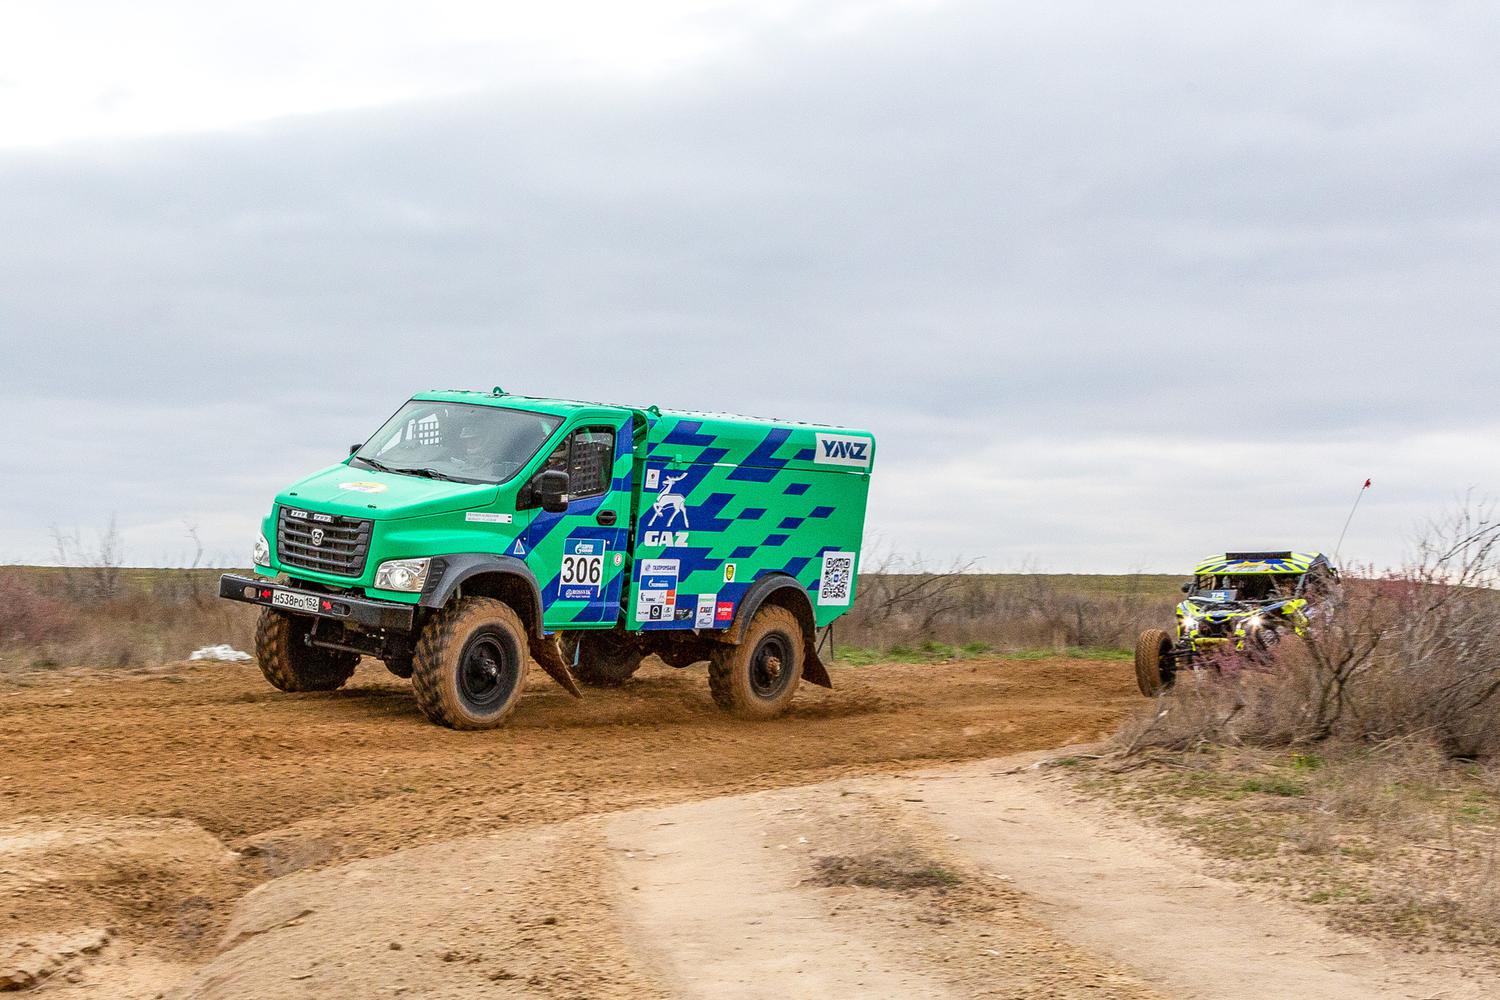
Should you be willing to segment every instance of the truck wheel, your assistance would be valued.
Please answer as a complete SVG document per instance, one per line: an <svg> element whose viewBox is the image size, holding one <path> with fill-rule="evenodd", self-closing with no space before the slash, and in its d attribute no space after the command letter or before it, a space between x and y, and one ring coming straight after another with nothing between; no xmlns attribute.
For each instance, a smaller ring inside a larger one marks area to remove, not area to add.
<svg viewBox="0 0 1500 1000"><path fill-rule="evenodd" d="M1171 654L1172 650L1172 638L1166 631L1159 629L1149 629L1141 633L1135 651L1135 668L1138 686L1142 694L1148 697L1155 697L1164 690L1171 687L1175 679Z"/></svg>
<svg viewBox="0 0 1500 1000"><path fill-rule="evenodd" d="M800 623L791 610L769 605L759 610L746 629L739 644L714 652L710 661L709 679L712 698L719 707L743 718L768 719L785 712L794 694L803 672L803 635Z"/></svg>
<svg viewBox="0 0 1500 1000"><path fill-rule="evenodd" d="M596 632L587 631L569 634L562 642L563 652L577 678L586 685L603 688L619 687L639 670L644 654L636 643L613 632Z"/></svg>
<svg viewBox="0 0 1500 1000"><path fill-rule="evenodd" d="M353 674L359 659L356 653L307 646L303 640L311 628L311 619L263 608L259 617L255 637L256 656L263 674L273 686L284 692L332 691L341 687Z"/></svg>
<svg viewBox="0 0 1500 1000"><path fill-rule="evenodd" d="M412 678L417 704L430 721L453 729L472 730L499 726L515 707L524 686L527 664L527 633L518 615L506 604L490 598L466 596L431 619L421 631L414 657Z"/></svg>

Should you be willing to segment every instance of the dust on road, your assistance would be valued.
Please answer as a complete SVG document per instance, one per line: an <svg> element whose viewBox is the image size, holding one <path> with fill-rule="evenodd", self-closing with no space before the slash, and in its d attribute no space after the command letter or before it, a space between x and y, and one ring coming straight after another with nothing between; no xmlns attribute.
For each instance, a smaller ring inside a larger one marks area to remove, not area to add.
<svg viewBox="0 0 1500 1000"><path fill-rule="evenodd" d="M271 878L442 840L523 829L591 814L891 770L919 763L983 758L1097 738L1137 699L1128 663L1060 658L835 668L833 692L804 685L789 717L758 725L727 718L712 705L702 669L675 671L652 661L627 687L572 700L534 671L527 696L508 726L484 733L455 733L429 725L416 708L408 685L367 660L344 691L289 696L269 689L253 665L183 665L148 675L58 674L24 688L0 688L0 912L3 939L82 925L113 927L144 954L174 961L200 959L217 947L234 900Z"/></svg>

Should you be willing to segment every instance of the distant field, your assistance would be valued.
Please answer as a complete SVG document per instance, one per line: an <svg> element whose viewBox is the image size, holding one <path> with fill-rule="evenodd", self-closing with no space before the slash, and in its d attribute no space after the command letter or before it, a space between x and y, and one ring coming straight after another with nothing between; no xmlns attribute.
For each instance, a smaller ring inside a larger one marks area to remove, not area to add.
<svg viewBox="0 0 1500 1000"><path fill-rule="evenodd" d="M1132 646L1140 627L1168 622L1182 577L1156 574L871 574L861 578L856 606L834 628L838 658L854 663L886 657L917 661L994 652L1106 655ZM0 566L0 669L70 665L125 666L182 659L196 647L224 643L248 650L256 611L217 599L218 569L124 568Z"/></svg>

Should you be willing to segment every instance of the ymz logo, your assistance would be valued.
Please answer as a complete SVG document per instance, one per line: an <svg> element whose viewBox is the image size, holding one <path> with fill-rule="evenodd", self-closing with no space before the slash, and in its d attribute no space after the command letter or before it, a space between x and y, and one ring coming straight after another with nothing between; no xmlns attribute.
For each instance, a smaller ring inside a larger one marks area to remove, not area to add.
<svg viewBox="0 0 1500 1000"><path fill-rule="evenodd" d="M869 438L818 433L816 434L815 463L861 468L868 468L871 460L871 450L872 442Z"/></svg>
<svg viewBox="0 0 1500 1000"><path fill-rule="evenodd" d="M661 490L652 508L652 518L647 524L654 527L664 514L668 514L664 527L669 528L680 518L683 529L690 528L684 495L673 492L673 487L687 477L686 472L673 476L669 475L662 478ZM648 530L643 533L642 544L649 546L682 546L688 543L689 531Z"/></svg>

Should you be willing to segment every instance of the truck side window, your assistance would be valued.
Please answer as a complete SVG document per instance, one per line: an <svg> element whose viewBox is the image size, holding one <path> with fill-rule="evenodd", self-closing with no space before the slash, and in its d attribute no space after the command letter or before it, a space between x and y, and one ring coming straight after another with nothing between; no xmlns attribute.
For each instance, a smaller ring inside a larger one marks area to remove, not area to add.
<svg viewBox="0 0 1500 1000"><path fill-rule="evenodd" d="M615 449L615 429L605 427L590 427L577 430L571 437L572 444L569 458L570 498L577 499L601 495L609 489Z"/></svg>
<svg viewBox="0 0 1500 1000"><path fill-rule="evenodd" d="M615 429L606 427L588 427L575 430L549 456L540 471L566 471L569 475L569 499L576 500L601 495L609 489L615 449Z"/></svg>

